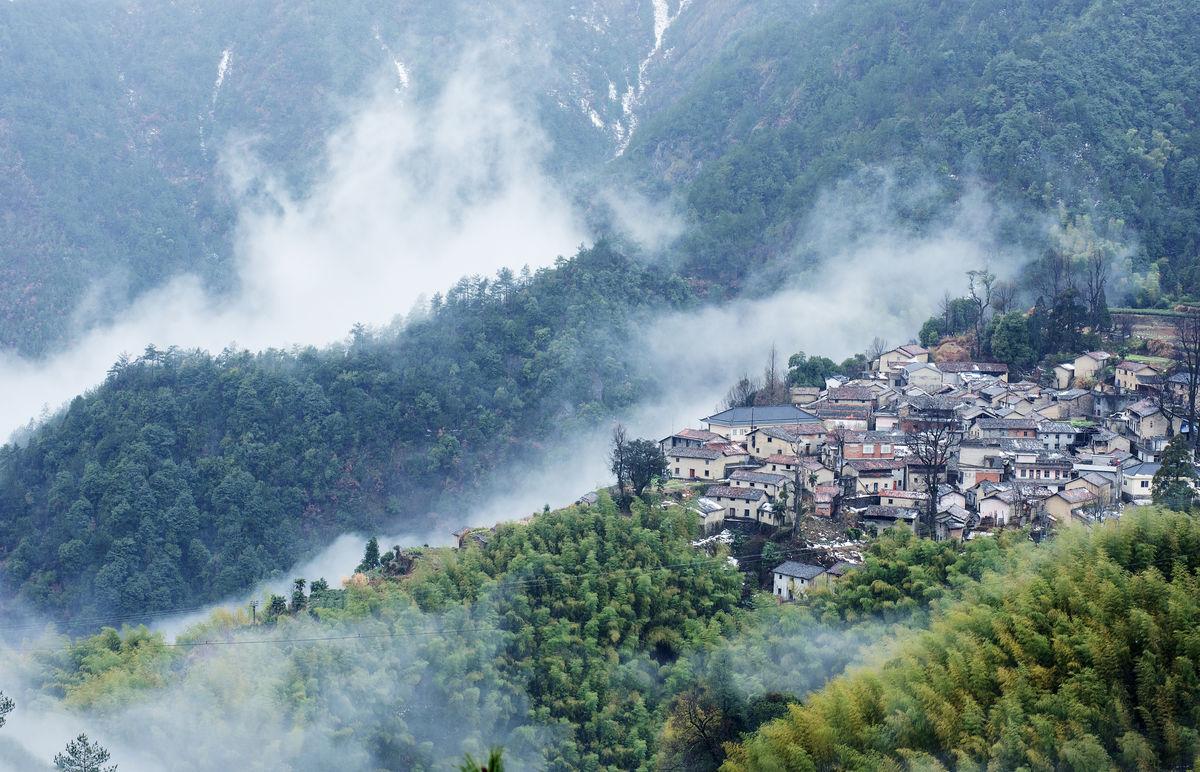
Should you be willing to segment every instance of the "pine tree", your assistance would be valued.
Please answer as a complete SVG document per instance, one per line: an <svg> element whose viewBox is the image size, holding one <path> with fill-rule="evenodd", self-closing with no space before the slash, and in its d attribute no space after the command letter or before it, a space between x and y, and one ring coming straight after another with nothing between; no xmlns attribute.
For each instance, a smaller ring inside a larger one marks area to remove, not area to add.
<svg viewBox="0 0 1200 772"><path fill-rule="evenodd" d="M7 719L7 715L15 709L15 701L0 691L0 727L4 726Z"/></svg>
<svg viewBox="0 0 1200 772"><path fill-rule="evenodd" d="M380 555L378 539L372 536L367 543L364 554L364 556L357 569L358 573L365 573L379 567L380 563Z"/></svg>
<svg viewBox="0 0 1200 772"><path fill-rule="evenodd" d="M110 753L97 742L89 741L86 734L81 733L75 740L70 741L67 745L64 753L56 754L53 761L56 769L66 772L117 772L117 765L104 766L110 757Z"/></svg>
<svg viewBox="0 0 1200 772"><path fill-rule="evenodd" d="M1154 502L1178 511L1188 511L1195 503L1196 495L1194 486L1196 474L1186 440L1182 435L1176 435L1168 444L1163 454L1160 469L1154 474L1152 494Z"/></svg>
<svg viewBox="0 0 1200 772"><path fill-rule="evenodd" d="M291 613L297 613L305 608L307 599L304 593L306 582L303 578L296 578L294 582L290 608Z"/></svg>

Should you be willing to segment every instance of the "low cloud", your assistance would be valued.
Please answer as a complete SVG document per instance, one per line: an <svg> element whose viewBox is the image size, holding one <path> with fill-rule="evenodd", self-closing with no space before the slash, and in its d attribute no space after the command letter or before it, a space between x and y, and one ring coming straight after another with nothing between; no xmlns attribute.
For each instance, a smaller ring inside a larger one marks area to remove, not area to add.
<svg viewBox="0 0 1200 772"><path fill-rule="evenodd" d="M998 234L1010 212L973 188L937 220L918 226L902 223L895 210L911 205L914 195L930 196L930 191L900 191L887 174L879 173L875 185L865 189L862 179L841 185L820 200L807 220L791 257L782 259L772 272L773 284L755 282L756 289L724 304L663 316L646 334L645 347L665 392L664 399L643 409L639 417L656 433L696 424L696 420L715 411L732 382L743 373L760 376L772 346L776 346L783 369L789 356L798 351L839 360L865 350L876 336L893 346L913 340L922 323L935 312L944 293L964 294L967 270L986 267L1004 278L1012 275L1028 256L1005 246Z"/></svg>
<svg viewBox="0 0 1200 772"><path fill-rule="evenodd" d="M510 267L549 265L558 254L571 254L588 235L564 193L540 168L548 146L543 132L504 97L502 85L487 83L463 69L430 104L411 104L389 87L380 87L351 121L329 139L320 180L303 196L297 195L255 158L252 141L235 142L227 151L223 165L242 204L236 236L237 288L230 296L212 297L195 277L184 277L142 297L112 322L86 332L64 350L39 361L0 351L0 435L6 434L47 408L52 410L99 381L122 352L136 354L149 344L218 351L233 342L251 349L332 342L345 336L354 324L380 325L463 276Z"/></svg>
<svg viewBox="0 0 1200 772"><path fill-rule="evenodd" d="M122 692L119 686L108 693L118 703L87 709L71 709L37 693L38 665L9 651L0 660L0 679L18 704L0 736L0 769L30 769L32 761L48 761L81 731L102 743L123 772L226 769L293 770L455 769L465 751L479 755L494 743L506 747L506 761L518 769L538 768L542 749L562 733L528 719L528 700L521 685L510 681L498 666L509 636L498 628L491 602L484 598L472 610L456 610L443 615L422 613L414 607L390 606L377 618L322 625L302 617L214 638L223 642L191 648L169 668L169 686Z"/></svg>

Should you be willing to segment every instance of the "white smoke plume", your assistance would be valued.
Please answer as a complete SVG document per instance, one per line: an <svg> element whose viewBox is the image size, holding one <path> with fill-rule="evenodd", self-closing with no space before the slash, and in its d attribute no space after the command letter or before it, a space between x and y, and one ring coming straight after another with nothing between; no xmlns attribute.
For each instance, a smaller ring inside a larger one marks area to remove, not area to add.
<svg viewBox="0 0 1200 772"><path fill-rule="evenodd" d="M330 138L320 180L302 197L287 189L274 172L256 161L249 141L228 150L223 164L242 204L236 239L238 290L230 297L211 297L194 278L181 278L143 297L111 323L89 330L64 350L44 360L29 360L0 351L0 437L101 381L120 353L138 354L149 344L218 351L233 342L251 349L332 342L345 336L354 324L382 325L426 295L443 290L461 277L508 267L548 265L557 255L572 253L587 235L562 190L540 169L547 141L543 133L505 99L502 87L484 82L463 69L430 105L407 103L389 89L380 88L353 120Z"/></svg>

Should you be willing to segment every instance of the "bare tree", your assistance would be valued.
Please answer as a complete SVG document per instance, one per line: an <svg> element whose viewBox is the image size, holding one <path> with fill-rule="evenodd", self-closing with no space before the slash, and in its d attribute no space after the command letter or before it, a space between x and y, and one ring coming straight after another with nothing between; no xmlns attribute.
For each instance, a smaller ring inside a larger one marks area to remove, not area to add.
<svg viewBox="0 0 1200 772"><path fill-rule="evenodd" d="M1061 251L1056 249L1048 249L1039 260L1034 263L1031 275L1034 289L1039 296L1041 303L1047 307L1053 307L1059 299L1069 291L1075 289L1075 278L1071 259Z"/></svg>
<svg viewBox="0 0 1200 772"><path fill-rule="evenodd" d="M1106 250L1099 248L1093 248L1085 258L1084 271L1084 283L1085 295L1091 322L1094 329L1100 327L1107 314L1106 286L1109 280L1110 268L1109 254Z"/></svg>
<svg viewBox="0 0 1200 772"><path fill-rule="evenodd" d="M1197 399L1200 394L1200 307L1190 307L1174 319L1176 337L1172 352L1178 381L1163 383L1160 392L1160 409L1171 418L1188 423L1188 446L1195 455L1200 434L1197 430Z"/></svg>
<svg viewBox="0 0 1200 772"><path fill-rule="evenodd" d="M742 376L728 391L723 402L724 408L748 407L754 404L755 396L759 389L759 384L747 374Z"/></svg>
<svg viewBox="0 0 1200 772"><path fill-rule="evenodd" d="M872 340L865 353L869 364L878 359L881 355L887 351L887 343L880 337L876 336Z"/></svg>
<svg viewBox="0 0 1200 772"><path fill-rule="evenodd" d="M800 523L803 513L802 495L805 489L800 462L802 455L801 437L797 436L790 443L795 461L794 475L791 484L793 499L793 512L792 539L798 538ZM810 472L807 478L808 490L815 490L817 475ZM786 505L787 487L785 483L783 496L783 500Z"/></svg>
<svg viewBox="0 0 1200 772"><path fill-rule="evenodd" d="M629 476L629 471L627 467L628 456L626 452L627 438L626 428L619 423L613 428L612 441L609 459L610 463L610 468L617 481L619 496L618 504L623 510L629 498L627 491Z"/></svg>
<svg viewBox="0 0 1200 772"><path fill-rule="evenodd" d="M1016 285L1010 281L998 281L993 288L992 305L995 313L1002 314L1006 313L1011 310L1016 299L1017 289Z"/></svg>
<svg viewBox="0 0 1200 772"><path fill-rule="evenodd" d="M925 510L919 521L918 535L931 537L935 534L940 480L945 474L963 436L962 428L953 406L942 400L928 398L920 404L911 406L910 425L907 434L911 457L916 460L926 487L927 499Z"/></svg>
<svg viewBox="0 0 1200 772"><path fill-rule="evenodd" d="M973 355L977 361L981 356L983 337L987 322L987 312L991 307L993 299L993 287L996 281L996 276L986 269L967 271L968 281L968 296L975 308Z"/></svg>
<svg viewBox="0 0 1200 772"><path fill-rule="evenodd" d="M764 372L763 384L753 398L756 405L775 405L786 404L789 400L786 384L780 374L778 363L778 352L776 346L772 345Z"/></svg>
<svg viewBox="0 0 1200 772"><path fill-rule="evenodd" d="M938 310L946 329L950 329L951 309L953 299L948 291L945 291L939 302Z"/></svg>
<svg viewBox="0 0 1200 772"><path fill-rule="evenodd" d="M844 451L846 442L851 431L841 424L833 424L835 425L826 432L826 439L827 445L832 447L832 459L833 467L837 475L841 475L842 467L844 460Z"/></svg>
<svg viewBox="0 0 1200 772"><path fill-rule="evenodd" d="M1041 542L1047 534L1049 527L1048 514L1044 506L1044 499L1039 494L1039 487L1035 484L1021 482L1012 480L1012 502L1019 524L1023 525L1028 524L1032 525L1032 535L1035 541Z"/></svg>

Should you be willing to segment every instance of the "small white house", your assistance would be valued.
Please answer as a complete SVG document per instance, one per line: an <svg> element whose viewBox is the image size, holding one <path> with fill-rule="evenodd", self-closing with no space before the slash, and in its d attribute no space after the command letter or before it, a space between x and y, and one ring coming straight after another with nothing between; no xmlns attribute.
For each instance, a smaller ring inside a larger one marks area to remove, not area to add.
<svg viewBox="0 0 1200 772"><path fill-rule="evenodd" d="M827 583L828 579L825 569L819 566L792 561L788 561L773 569L773 593L777 599L783 602L788 602L793 600L799 595L807 593L814 585Z"/></svg>

